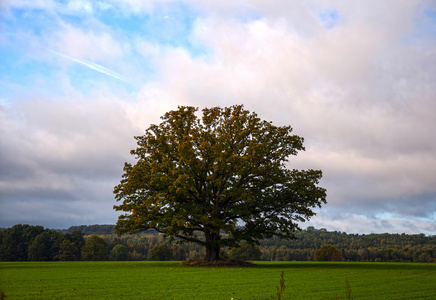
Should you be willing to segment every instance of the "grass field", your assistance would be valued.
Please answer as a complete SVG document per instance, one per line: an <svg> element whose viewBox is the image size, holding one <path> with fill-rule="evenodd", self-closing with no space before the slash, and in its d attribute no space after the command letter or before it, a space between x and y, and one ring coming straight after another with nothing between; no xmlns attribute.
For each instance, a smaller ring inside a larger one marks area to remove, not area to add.
<svg viewBox="0 0 436 300"><path fill-rule="evenodd" d="M181 266L176 262L18 262L0 264L0 289L8 299L115 299L233 299L277 299L275 286L279 285L281 271L284 271L285 289L282 299L346 299L346 277L351 285L351 294L354 299L436 299L436 264L400 263L334 263L312 262L257 262L255 266L238 268L224 267L218 268Z"/></svg>

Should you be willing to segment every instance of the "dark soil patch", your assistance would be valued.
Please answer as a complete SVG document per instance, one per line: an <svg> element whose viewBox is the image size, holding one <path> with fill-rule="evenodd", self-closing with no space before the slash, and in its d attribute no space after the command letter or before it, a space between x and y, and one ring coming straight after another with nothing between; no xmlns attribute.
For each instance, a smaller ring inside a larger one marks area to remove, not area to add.
<svg viewBox="0 0 436 300"><path fill-rule="evenodd" d="M250 262L235 260L218 260L214 261L198 260L189 260L181 263L181 265L187 266L204 267L244 267L253 266L256 265Z"/></svg>

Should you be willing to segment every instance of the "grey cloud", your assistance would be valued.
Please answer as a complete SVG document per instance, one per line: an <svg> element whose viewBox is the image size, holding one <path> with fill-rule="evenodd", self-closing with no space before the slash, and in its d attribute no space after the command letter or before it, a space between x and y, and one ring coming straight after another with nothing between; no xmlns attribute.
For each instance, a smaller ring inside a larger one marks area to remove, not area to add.
<svg viewBox="0 0 436 300"><path fill-rule="evenodd" d="M39 225L50 228L65 228L77 224L93 224L97 223L104 224L115 224L118 215L112 210L111 193L104 192L99 194L99 198L93 198L91 193L85 199L78 199L76 194L66 196L57 194L55 198L46 197L42 198L29 196L22 199L13 198L14 201L5 201L1 203L2 209L0 213L0 227L8 227L20 223Z"/></svg>
<svg viewBox="0 0 436 300"><path fill-rule="evenodd" d="M433 221L419 218L404 218L386 215L366 216L365 214L351 213L344 212L339 210L339 212L334 208L325 208L318 212L317 216L314 217L308 222L301 224L303 228L307 226L313 226L317 228L327 228L328 230L343 231L349 233L358 233L362 234L375 233L384 233L388 232L414 234L423 233L432 235L434 232L435 226Z"/></svg>
<svg viewBox="0 0 436 300"><path fill-rule="evenodd" d="M0 226L10 226L23 220L47 226L69 226L96 219L115 222L112 206L115 202L112 193L113 188L120 180L124 162L130 160L129 151L135 144L133 137L136 133L122 106L114 101L77 101L54 102L50 100L35 99L31 102L23 102L6 110L11 113L3 115L2 123L9 125L2 128L0 150L2 154L0 161L1 169L0 184L2 220Z"/></svg>

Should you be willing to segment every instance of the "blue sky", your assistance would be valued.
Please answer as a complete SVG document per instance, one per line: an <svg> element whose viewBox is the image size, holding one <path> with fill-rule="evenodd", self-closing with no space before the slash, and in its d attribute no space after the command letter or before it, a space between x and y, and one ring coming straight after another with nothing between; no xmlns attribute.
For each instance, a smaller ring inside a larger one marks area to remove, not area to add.
<svg viewBox="0 0 436 300"><path fill-rule="evenodd" d="M387 232L436 234L436 142L434 137L436 102L436 3L432 1L294 1L284 0L212 1L64 0L5 0L0 6L0 228L20 223L35 224L58 229L83 224L114 224L117 219L112 191L121 178L123 162L132 160L128 152L136 146L133 136L140 134L166 112L182 105L205 107L240 104L278 125L292 125L296 134L304 136L306 150L290 160L290 168L324 170L322 186L328 189L328 202L311 221L301 225L355 233Z"/></svg>

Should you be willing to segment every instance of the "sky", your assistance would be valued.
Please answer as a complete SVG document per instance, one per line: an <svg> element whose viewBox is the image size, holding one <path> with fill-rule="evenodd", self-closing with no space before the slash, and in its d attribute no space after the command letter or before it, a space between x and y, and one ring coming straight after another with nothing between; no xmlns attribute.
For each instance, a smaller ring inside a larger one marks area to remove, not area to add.
<svg viewBox="0 0 436 300"><path fill-rule="evenodd" d="M115 203L113 189L120 181L124 162L136 162L129 152L136 147L134 136L142 135L151 124L158 124L163 114L183 104L200 108L240 104L277 126L292 125L295 134L304 137L306 150L289 159L288 168L323 170L320 186L327 188L327 202L310 221L299 225L358 234L381 233L436 234L436 1L394 0L319 1L263 0L142 0L1 0L0 5L0 227L10 227L16 224L40 225L50 228L67 228L74 225L115 224L120 213L113 210Z"/></svg>

